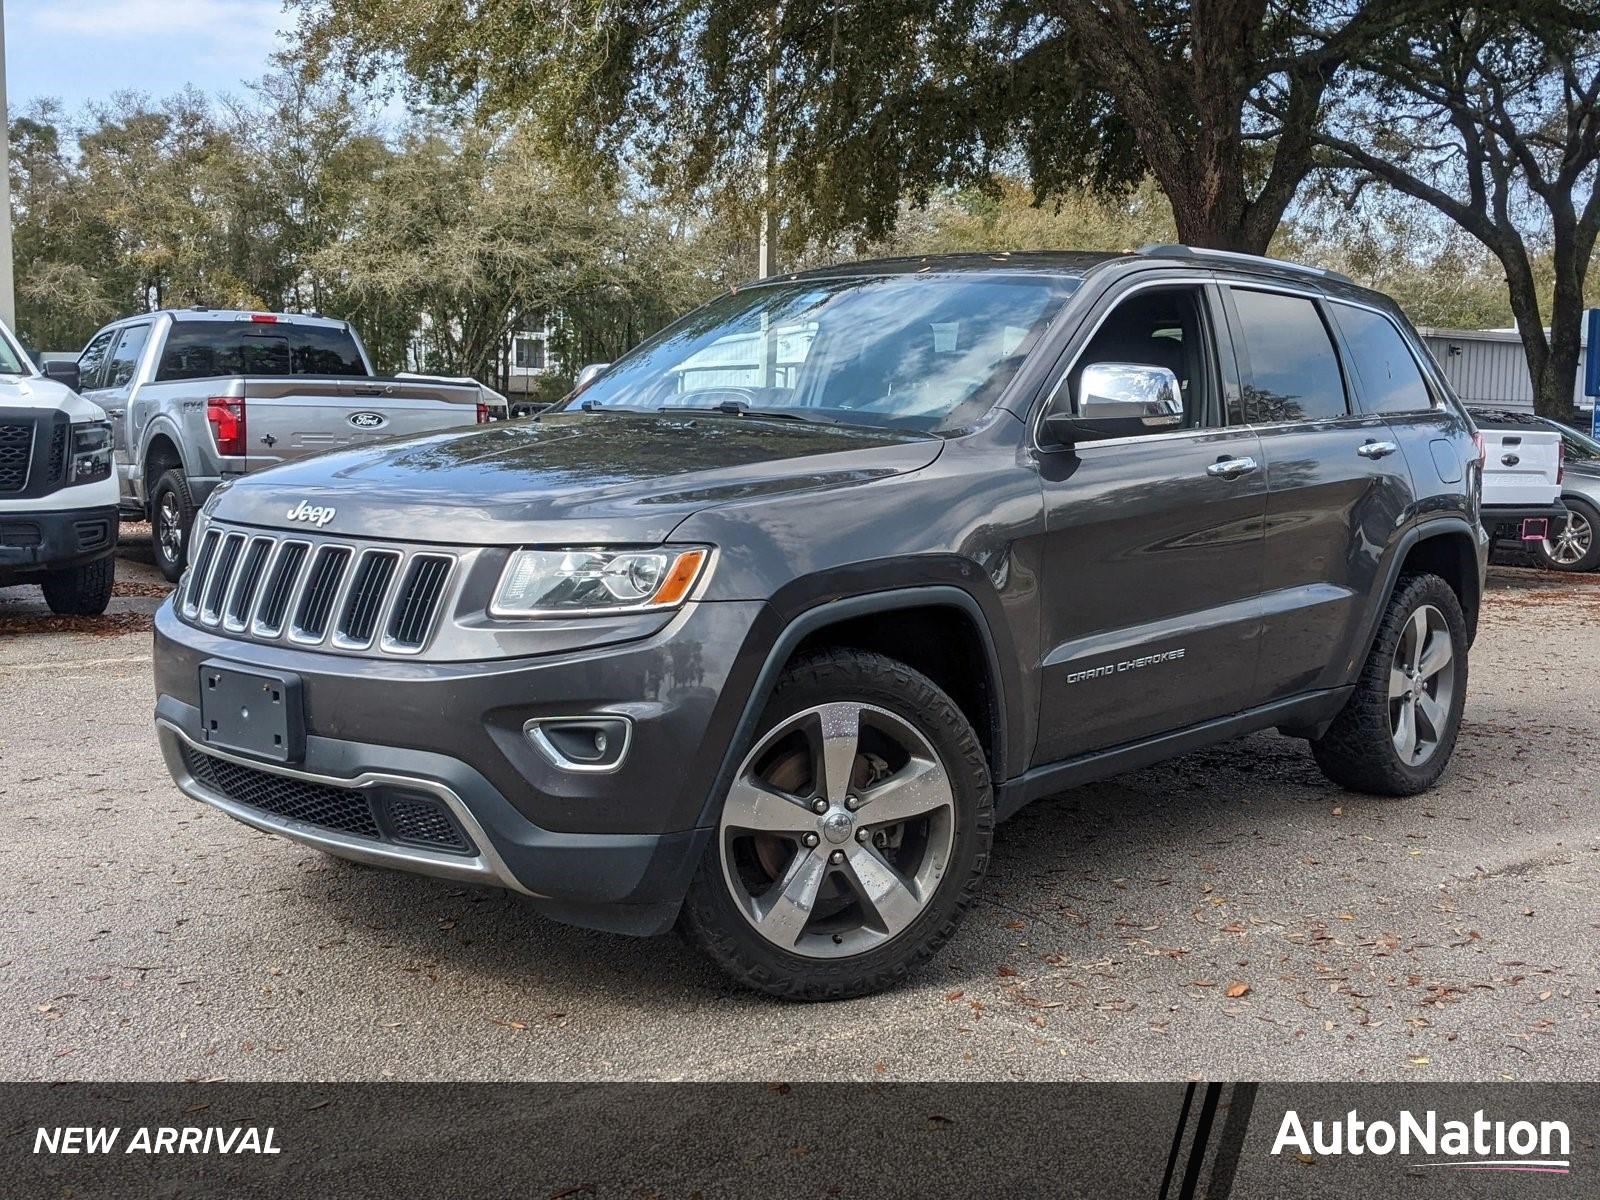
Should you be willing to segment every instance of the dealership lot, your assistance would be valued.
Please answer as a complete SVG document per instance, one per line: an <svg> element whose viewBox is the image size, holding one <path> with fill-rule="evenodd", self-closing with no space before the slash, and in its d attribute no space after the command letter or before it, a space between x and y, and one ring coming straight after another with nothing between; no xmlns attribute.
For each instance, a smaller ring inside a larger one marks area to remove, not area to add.
<svg viewBox="0 0 1600 1200"><path fill-rule="evenodd" d="M152 738L148 618L163 591L142 526L125 536L117 596L106 619L51 619L35 588L0 589L0 812L8 831L0 880L0 1074L9 1079L670 1079L949 1078L1592 1079L1600 1061L1600 580L1496 567L1477 646L1462 742L1440 788L1410 801L1378 800L1342 792L1321 778L1302 743L1264 734L1042 802L1001 828L982 902L934 966L898 992L837 1005L787 1006L742 992L673 938L640 941L551 925L508 894L338 864L195 805L171 786Z"/></svg>

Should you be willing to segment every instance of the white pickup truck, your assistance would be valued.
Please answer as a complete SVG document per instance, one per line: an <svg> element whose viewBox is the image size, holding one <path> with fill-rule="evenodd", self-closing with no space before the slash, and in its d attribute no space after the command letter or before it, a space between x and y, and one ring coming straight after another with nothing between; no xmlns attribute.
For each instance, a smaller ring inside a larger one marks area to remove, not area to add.
<svg viewBox="0 0 1600 1200"><path fill-rule="evenodd" d="M120 502L124 514L151 521L154 558L165 576L175 582L183 571L193 519L212 491L227 479L352 443L485 422L496 413L477 384L426 377L374 377L365 349L348 322L315 316L197 308L140 314L117 321L96 333L77 359L82 395L105 409L113 424Z"/></svg>
<svg viewBox="0 0 1600 1200"><path fill-rule="evenodd" d="M0 587L31 583L41 584L50 610L61 615L94 615L104 612L112 595L115 547L119 528L118 496L112 468L112 430L103 410L76 392L77 368L71 363L52 363L40 372L5 325L0 322Z"/></svg>
<svg viewBox="0 0 1600 1200"><path fill-rule="evenodd" d="M1541 543L1560 532L1569 514L1561 499L1565 452L1561 434L1531 413L1481 408L1469 410L1484 444L1481 520L1491 538Z"/></svg>

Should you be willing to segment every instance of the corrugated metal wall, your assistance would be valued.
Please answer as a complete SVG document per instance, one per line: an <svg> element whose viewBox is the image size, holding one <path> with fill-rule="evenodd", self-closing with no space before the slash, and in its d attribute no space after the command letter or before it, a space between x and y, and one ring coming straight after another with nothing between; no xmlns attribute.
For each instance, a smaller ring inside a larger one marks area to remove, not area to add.
<svg viewBox="0 0 1600 1200"><path fill-rule="evenodd" d="M1513 335L1496 332L1425 329L1419 330L1427 347L1462 400L1468 404L1500 406L1531 411L1533 398L1531 381L1520 341ZM1582 396L1583 367L1581 359L1575 397L1580 407L1588 407L1593 403Z"/></svg>

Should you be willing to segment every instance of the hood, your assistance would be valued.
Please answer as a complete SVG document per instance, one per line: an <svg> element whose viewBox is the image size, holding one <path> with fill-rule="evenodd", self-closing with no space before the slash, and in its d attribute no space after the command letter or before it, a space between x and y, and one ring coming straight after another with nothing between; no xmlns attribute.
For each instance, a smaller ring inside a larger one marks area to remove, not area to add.
<svg viewBox="0 0 1600 1200"><path fill-rule="evenodd" d="M240 480L221 494L213 514L220 519L277 528L296 528L286 515L302 503L334 512L317 532L466 545L549 543L659 543L694 510L742 500L860 484L923 468L936 459L944 442L931 435L711 414L560 413L537 419L374 443L295 462Z"/></svg>
<svg viewBox="0 0 1600 1200"><path fill-rule="evenodd" d="M0 374L0 414L9 409L45 409L66 412L73 421L97 420L106 418L104 410L58 381L38 375L18 375Z"/></svg>

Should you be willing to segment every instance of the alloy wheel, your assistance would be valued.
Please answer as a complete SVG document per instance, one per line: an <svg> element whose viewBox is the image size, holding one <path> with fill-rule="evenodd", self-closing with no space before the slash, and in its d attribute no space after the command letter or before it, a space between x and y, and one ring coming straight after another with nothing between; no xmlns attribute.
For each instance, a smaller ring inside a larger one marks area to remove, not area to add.
<svg viewBox="0 0 1600 1200"><path fill-rule="evenodd" d="M176 497L169 489L161 495L156 514L155 535L159 551L168 562L176 563L181 560L183 538L180 515Z"/></svg>
<svg viewBox="0 0 1600 1200"><path fill-rule="evenodd" d="M1402 762L1412 767L1426 763L1445 737L1455 689L1453 636L1442 612L1432 605L1422 605L1410 616L1398 642L1390 672L1389 690L1390 722L1394 747Z"/></svg>
<svg viewBox="0 0 1600 1200"><path fill-rule="evenodd" d="M904 719L880 707L844 702L818 705L788 717L763 736L740 766L724 806L719 832L724 880L741 914L764 939L788 952L815 958L841 958L871 950L905 929L927 907L948 865L954 830L954 792L949 775L926 737Z"/></svg>
<svg viewBox="0 0 1600 1200"><path fill-rule="evenodd" d="M1570 511L1565 524L1556 537L1543 539L1542 547L1545 555L1550 561L1563 566L1572 566L1583 560L1592 548L1594 534L1593 525L1578 511Z"/></svg>

